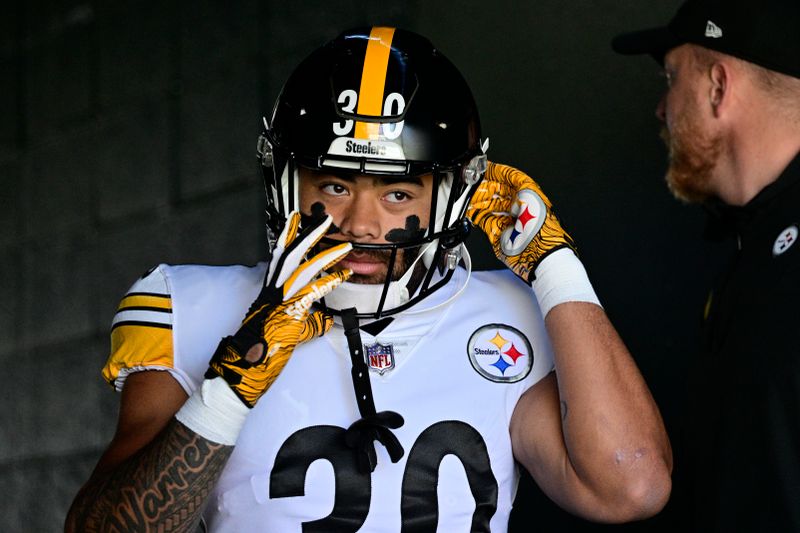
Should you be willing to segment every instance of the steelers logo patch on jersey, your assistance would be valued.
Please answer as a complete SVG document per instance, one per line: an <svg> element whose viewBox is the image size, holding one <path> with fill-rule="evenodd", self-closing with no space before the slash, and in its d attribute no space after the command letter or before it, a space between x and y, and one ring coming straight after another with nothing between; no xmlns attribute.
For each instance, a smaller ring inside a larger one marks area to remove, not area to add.
<svg viewBox="0 0 800 533"><path fill-rule="evenodd" d="M513 383L524 379L532 370L534 354L530 343L523 333L513 327L503 324L488 324L479 328L471 335L467 347L468 356L473 367L479 374L490 381L497 382Z"/></svg>
<svg viewBox="0 0 800 533"><path fill-rule="evenodd" d="M517 195L517 199L511 209L511 214L515 219L514 224L505 230L501 238L501 246L503 253L511 257L518 255L526 248L538 233L544 223L547 212L546 206L540 196L534 191L530 189L522 189Z"/></svg>

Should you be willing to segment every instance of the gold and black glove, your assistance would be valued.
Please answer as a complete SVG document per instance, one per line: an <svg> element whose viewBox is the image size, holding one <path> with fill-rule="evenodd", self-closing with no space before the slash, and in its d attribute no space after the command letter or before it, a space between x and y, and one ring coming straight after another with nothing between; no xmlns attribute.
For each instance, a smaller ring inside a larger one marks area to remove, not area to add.
<svg viewBox="0 0 800 533"><path fill-rule="evenodd" d="M324 250L304 262L306 255L323 236L332 222L330 216L299 233L300 213L292 212L278 240L268 267L263 287L247 314L239 330L221 341L211 360L205 376L209 380L221 375L235 394L251 409L283 370L296 346L329 331L333 323L332 317L320 311L311 312L312 305L350 277L351 270L335 272L315 280L316 275L341 260L353 247L347 242Z"/></svg>
<svg viewBox="0 0 800 533"><path fill-rule="evenodd" d="M537 183L524 172L509 166L489 162L483 179L471 201L467 213L472 222L483 230L492 245L495 255L519 277L531 285L535 277L534 272L539 263L551 252L566 247L575 250L573 240L563 228L552 210L552 205Z"/></svg>

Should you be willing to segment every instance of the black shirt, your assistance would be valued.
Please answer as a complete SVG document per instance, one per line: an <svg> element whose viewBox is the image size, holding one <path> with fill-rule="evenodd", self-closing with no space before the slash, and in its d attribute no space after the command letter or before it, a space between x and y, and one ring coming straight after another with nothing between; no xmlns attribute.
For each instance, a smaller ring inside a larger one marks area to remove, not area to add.
<svg viewBox="0 0 800 533"><path fill-rule="evenodd" d="M689 475L693 482L694 522L696 531L747 532L800 532L800 242L800 159L799 155L775 182L764 189L746 206L736 208L719 205L715 208L717 225L738 241L738 250L710 298L704 326L704 347L691 380L689 451Z"/></svg>

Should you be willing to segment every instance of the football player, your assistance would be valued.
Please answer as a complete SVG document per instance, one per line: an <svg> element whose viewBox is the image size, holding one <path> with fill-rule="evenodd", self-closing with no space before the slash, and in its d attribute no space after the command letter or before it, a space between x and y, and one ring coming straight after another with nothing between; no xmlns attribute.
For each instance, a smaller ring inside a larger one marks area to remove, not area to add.
<svg viewBox="0 0 800 533"><path fill-rule="evenodd" d="M212 531L471 531L505 531L517 486L517 461L526 467L542 488L559 506L593 521L618 522L644 518L661 510L670 492L671 450L658 410L636 366L600 306L570 239L537 184L520 170L487 161L477 110L468 86L454 66L422 36L395 28L376 27L344 33L303 60L286 83L258 142L258 157L265 176L270 258L254 267L158 266L131 287L113 320L112 351L103 375L122 393L117 433L70 510L66 530L194 530L198 523ZM507 271L472 272L464 239L473 224L485 232Z"/></svg>

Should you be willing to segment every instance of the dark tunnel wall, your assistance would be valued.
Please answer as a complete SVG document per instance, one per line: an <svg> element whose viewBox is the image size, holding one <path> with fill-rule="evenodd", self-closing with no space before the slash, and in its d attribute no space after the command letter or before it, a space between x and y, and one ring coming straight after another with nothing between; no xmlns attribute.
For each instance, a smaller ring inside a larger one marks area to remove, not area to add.
<svg viewBox="0 0 800 533"><path fill-rule="evenodd" d="M14 2L7 16L0 17L0 337L2 408L0 412L0 528L4 531L58 531L70 501L113 433L117 397L98 375L108 350L108 327L120 296L142 271L159 262L255 263L265 251L262 229L263 193L253 155L261 112L268 112L283 80L302 57L343 28L376 23L396 25L425 33L461 70L473 88L491 144L490 158L519 166L538 179L576 240L599 296L639 364L661 408L675 443L680 435L685 375L716 253L701 241L703 218L698 208L680 205L670 197L662 180L665 158L653 112L663 86L656 64L647 58L625 59L611 53L608 40L617 32L665 22L679 3L675 0L639 2L604 0L578 2L368 1L112 2L62 1ZM660 518L622 527L591 525L555 508L528 480L523 480L511 531L671 531L680 515L680 489ZM482 240L473 239L480 269L495 265Z"/></svg>

